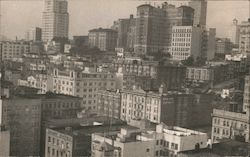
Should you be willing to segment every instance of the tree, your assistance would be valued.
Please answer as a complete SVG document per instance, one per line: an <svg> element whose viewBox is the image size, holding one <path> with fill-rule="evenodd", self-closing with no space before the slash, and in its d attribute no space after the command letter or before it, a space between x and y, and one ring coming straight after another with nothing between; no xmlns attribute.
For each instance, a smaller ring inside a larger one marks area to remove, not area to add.
<svg viewBox="0 0 250 157"><path fill-rule="evenodd" d="M194 65L194 60L193 56L189 56L187 59L182 61L182 64L187 66L191 66Z"/></svg>

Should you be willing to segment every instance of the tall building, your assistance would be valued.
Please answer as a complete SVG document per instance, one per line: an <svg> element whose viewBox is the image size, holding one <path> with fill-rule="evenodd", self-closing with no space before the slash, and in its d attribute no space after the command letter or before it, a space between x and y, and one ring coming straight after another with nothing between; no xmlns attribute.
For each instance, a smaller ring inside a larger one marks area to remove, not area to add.
<svg viewBox="0 0 250 157"><path fill-rule="evenodd" d="M172 27L175 26L192 26L193 24L194 13L194 9L190 7L185 6L181 6L177 8L173 5L165 3L163 3L163 8L166 12L166 35L165 42L166 46L164 51L170 53L171 49L172 33Z"/></svg>
<svg viewBox="0 0 250 157"><path fill-rule="evenodd" d="M248 115L250 119L250 103L249 105L250 99L250 76L246 76L245 78L245 82L244 95L243 108L243 112L246 112Z"/></svg>
<svg viewBox="0 0 250 157"><path fill-rule="evenodd" d="M231 53L232 48L233 46L230 41L230 39L226 38L217 38L216 43L216 54L227 54Z"/></svg>
<svg viewBox="0 0 250 157"><path fill-rule="evenodd" d="M189 6L193 8L194 10L194 21L193 25L195 26L200 25L201 27L205 27L206 25L207 8L207 0L192 0L189 2Z"/></svg>
<svg viewBox="0 0 250 157"><path fill-rule="evenodd" d="M132 41L131 40L130 33L135 25L135 21L136 19L132 16L134 15L130 15L130 18L124 19L120 19L114 22L114 26L113 24L112 29L116 30L118 33L117 44L117 48L122 48L126 50L127 50L132 47L128 45L132 44L133 45Z"/></svg>
<svg viewBox="0 0 250 157"><path fill-rule="evenodd" d="M232 22L229 34L230 41L237 45L239 44L239 32L240 34L239 29L238 20L237 19L233 19L233 24Z"/></svg>
<svg viewBox="0 0 250 157"><path fill-rule="evenodd" d="M202 57L208 59L206 60L210 60L214 59L215 54L216 50L216 28L208 28L210 29L205 29L203 30L202 41Z"/></svg>
<svg viewBox="0 0 250 157"><path fill-rule="evenodd" d="M53 39L55 37L59 37L68 38L69 20L69 15L67 11L68 7L68 3L67 0L45 0L45 5L42 19L43 19L42 38L43 41L49 41Z"/></svg>
<svg viewBox="0 0 250 157"><path fill-rule="evenodd" d="M19 96L21 97L8 98L2 99L2 104L0 110L2 110L2 114L0 115L2 120L2 126L5 126L6 129L10 130L10 156L39 156L40 150L40 140L41 118L41 99L26 98Z"/></svg>
<svg viewBox="0 0 250 157"><path fill-rule="evenodd" d="M116 47L117 41L117 31L110 29L106 29L100 28L98 29L94 29L90 30L88 35L89 41L89 46L93 48L94 47L98 48L102 51L114 51Z"/></svg>
<svg viewBox="0 0 250 157"><path fill-rule="evenodd" d="M248 21L243 21L240 25L240 29L239 50L242 54L243 53L249 54L250 52L250 20Z"/></svg>
<svg viewBox="0 0 250 157"><path fill-rule="evenodd" d="M165 40L165 23L166 15L165 11L161 8L157 8L152 6L148 4L137 6L136 30L136 38L134 48L135 52L139 55L154 54L164 50Z"/></svg>
<svg viewBox="0 0 250 157"><path fill-rule="evenodd" d="M172 27L175 26L193 26L194 9L190 7L186 6L181 6L176 8L174 5L169 4L165 2L162 5L162 7L154 7L148 4L139 6L137 8L136 31L136 40L134 48L137 54L153 54L161 52L168 53L170 52Z"/></svg>
<svg viewBox="0 0 250 157"><path fill-rule="evenodd" d="M189 57L191 56L195 59L200 56L201 56L201 52L202 36L202 30L200 27L186 26L174 26L172 29L172 37L171 50L171 54L174 60L185 60Z"/></svg>
<svg viewBox="0 0 250 157"><path fill-rule="evenodd" d="M42 29L38 27L34 27L36 28L32 28L27 31L25 35L26 40L29 41L41 41L42 35Z"/></svg>

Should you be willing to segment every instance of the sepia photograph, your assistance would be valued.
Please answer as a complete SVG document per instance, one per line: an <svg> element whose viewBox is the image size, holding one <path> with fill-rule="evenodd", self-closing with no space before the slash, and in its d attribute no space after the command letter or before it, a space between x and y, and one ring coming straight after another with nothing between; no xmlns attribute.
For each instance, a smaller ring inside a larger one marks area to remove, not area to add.
<svg viewBox="0 0 250 157"><path fill-rule="evenodd" d="M250 157L250 0L0 0L0 157Z"/></svg>

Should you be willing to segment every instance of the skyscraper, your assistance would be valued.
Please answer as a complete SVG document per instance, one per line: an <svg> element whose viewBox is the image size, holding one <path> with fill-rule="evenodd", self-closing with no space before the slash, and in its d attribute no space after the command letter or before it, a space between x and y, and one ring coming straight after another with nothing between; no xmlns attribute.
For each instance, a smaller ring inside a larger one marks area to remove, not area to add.
<svg viewBox="0 0 250 157"><path fill-rule="evenodd" d="M231 25L230 32L229 36L230 35L229 37L231 41L232 43L233 41L233 43L238 45L239 43L239 29L238 20L236 19L234 19L232 24Z"/></svg>
<svg viewBox="0 0 250 157"><path fill-rule="evenodd" d="M68 37L69 21L69 15L67 11L68 4L67 0L45 0L45 6L43 14L43 21L42 36L42 40L45 41L49 41L53 39L55 37L63 37L67 38Z"/></svg>
<svg viewBox="0 0 250 157"><path fill-rule="evenodd" d="M144 4L137 7L136 29L136 38L135 42L134 49L137 54L144 55L154 54L160 51L164 50L165 38L165 26L166 12L161 8L157 8L152 6L148 4Z"/></svg>
<svg viewBox="0 0 250 157"><path fill-rule="evenodd" d="M194 26L195 26L199 25L204 27L206 25L206 21L207 7L207 0L192 0L189 2L189 6L193 8L195 10L194 13L194 24L193 22Z"/></svg>

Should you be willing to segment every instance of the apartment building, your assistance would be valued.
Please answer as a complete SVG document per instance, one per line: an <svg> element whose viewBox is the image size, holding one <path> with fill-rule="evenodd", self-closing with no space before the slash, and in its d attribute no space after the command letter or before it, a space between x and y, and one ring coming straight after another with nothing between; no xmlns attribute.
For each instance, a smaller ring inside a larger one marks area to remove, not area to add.
<svg viewBox="0 0 250 157"><path fill-rule="evenodd" d="M103 116L115 118L119 119L120 117L120 112L121 100L120 91L104 90L99 90L97 93L97 100L98 114Z"/></svg>
<svg viewBox="0 0 250 157"><path fill-rule="evenodd" d="M53 91L57 93L75 96L80 97L82 98L82 102L81 107L84 109L90 110L97 111L97 94L98 90L103 89L111 89L115 90L116 85L115 80L115 74L110 73L106 72L92 72L86 69L84 71L80 70L64 70L54 69L53 72Z"/></svg>
<svg viewBox="0 0 250 157"><path fill-rule="evenodd" d="M89 41L89 46L93 48L94 47L98 48L102 51L114 51L115 47L116 49L117 41L117 31L110 29L106 29L100 28L98 29L94 29L90 30L88 35Z"/></svg>
<svg viewBox="0 0 250 157"><path fill-rule="evenodd" d="M4 42L1 42L2 47L1 48L1 54L2 60L9 60L22 58L23 55L29 53L30 53L30 44L29 42L21 41L8 41Z"/></svg>
<svg viewBox="0 0 250 157"><path fill-rule="evenodd" d="M121 93L121 114L120 119L125 121L129 124L131 120L139 120L146 119L154 123L159 123L161 122L163 118L161 114L162 110L163 111L162 107L161 96L160 94L151 92L147 92L141 89L137 89L135 88L131 90L122 90Z"/></svg>
<svg viewBox="0 0 250 157"><path fill-rule="evenodd" d="M111 68L118 72L118 69L121 68L123 74L133 74L139 76L148 76L154 78L156 77L157 72L157 68L158 62L154 61L147 61L137 58L125 58L123 59L115 60L110 64Z"/></svg>

